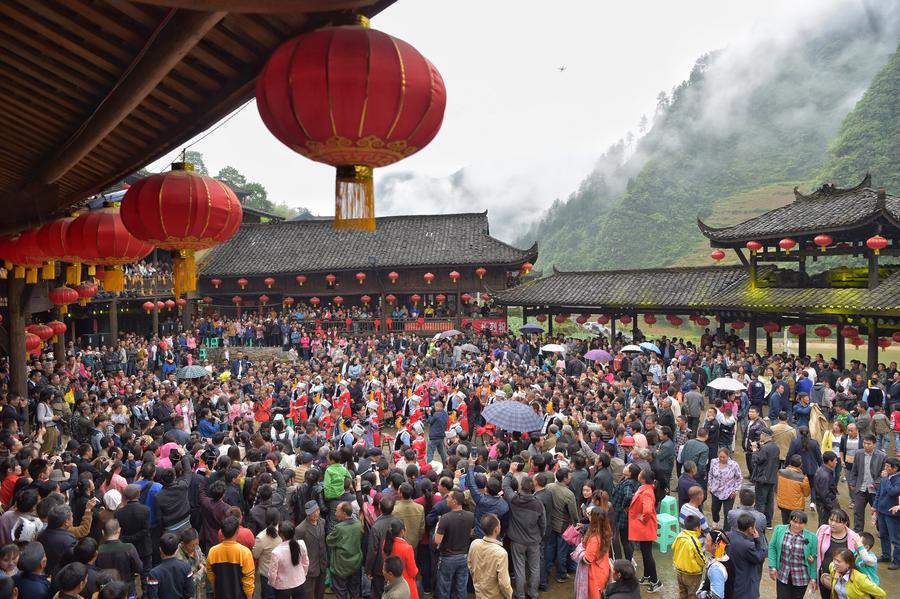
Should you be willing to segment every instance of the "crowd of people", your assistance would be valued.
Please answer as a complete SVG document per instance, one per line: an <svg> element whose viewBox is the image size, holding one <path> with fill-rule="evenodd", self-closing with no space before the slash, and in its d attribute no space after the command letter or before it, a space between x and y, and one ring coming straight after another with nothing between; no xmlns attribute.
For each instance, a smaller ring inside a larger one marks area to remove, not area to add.
<svg viewBox="0 0 900 599"><path fill-rule="evenodd" d="M463 599L471 589L478 599L535 599L555 581L573 585L575 599L635 599L664 586L655 560L670 544L679 598L758 599L763 574L775 581L778 599L800 598L810 588L826 599L884 599L877 567L900 568L900 373L895 362L868 370L857 361L843 366L822 357L750 354L738 337L706 333L697 344L660 337L656 351L622 353L625 338L557 338L567 351L542 354L544 339L535 335L489 336L469 329L445 338L390 332L354 337L352 331L320 328L315 319L270 315L238 320L213 314L198 319L190 331L163 338L124 334L113 346L96 349L71 344L58 364L47 355L30 363L26 397L10 390L7 365L0 365L0 597L216 599L322 599L327 588L338 599L417 599L429 593L438 599ZM535 431L505 431L485 420L483 410L494 402L523 402L544 423ZM256 361L232 332L246 325L264 344L286 348L285 359ZM737 380L744 390L721 392L708 383L724 377ZM201 351L212 338L220 340L220 358L202 360ZM609 350L611 362L589 362L582 357L591 349ZM181 367L203 364L206 375L178 378ZM672 505L678 524L660 515ZM678 527L671 540L662 525ZM841 502L843 481L851 503Z"/></svg>

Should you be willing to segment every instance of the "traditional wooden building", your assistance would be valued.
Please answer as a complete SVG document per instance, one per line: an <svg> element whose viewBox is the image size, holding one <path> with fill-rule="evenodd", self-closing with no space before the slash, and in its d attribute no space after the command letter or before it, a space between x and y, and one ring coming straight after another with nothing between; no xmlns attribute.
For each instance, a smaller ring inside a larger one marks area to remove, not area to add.
<svg viewBox="0 0 900 599"><path fill-rule="evenodd" d="M615 330L616 320L631 326L636 336L643 325L665 314L677 323L685 315L703 321L708 315L718 318L717 327L746 331L750 351L756 351L758 334L762 329L771 352L773 333L785 327L798 338L799 353L805 355L808 327L824 326L818 331L836 335L838 361L845 361L844 340L868 344L867 365L872 368L878 363L878 349L900 340L900 198L873 188L868 174L858 186L845 189L826 184L808 196L796 190L794 202L730 227L714 228L697 221L714 250L710 256L717 261L725 258L724 250L734 250L742 265L584 272L561 272L556 269L548 276L497 295L498 304L523 307L525 316L598 315Z"/></svg>
<svg viewBox="0 0 900 599"><path fill-rule="evenodd" d="M377 314L390 311L392 305L418 306L442 304L452 318L469 314L473 305L492 304L492 294L517 284L521 273L537 260L537 245L527 249L515 248L490 236L487 212L458 214L378 217L375 232L335 230L332 220L296 220L243 225L233 238L208 252L199 263L199 294L212 298L214 306L230 306L234 297L241 298L241 304L258 305L259 296L266 296L270 304L281 304L285 298L307 303L315 297L324 306L340 298L342 306L369 305Z"/></svg>

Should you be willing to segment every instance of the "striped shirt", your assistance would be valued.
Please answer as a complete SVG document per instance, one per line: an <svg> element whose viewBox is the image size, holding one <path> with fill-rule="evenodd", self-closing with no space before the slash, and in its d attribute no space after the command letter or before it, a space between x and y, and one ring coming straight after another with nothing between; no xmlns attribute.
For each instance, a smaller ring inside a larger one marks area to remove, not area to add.
<svg viewBox="0 0 900 599"><path fill-rule="evenodd" d="M689 503L684 503L679 512L679 524L683 529L686 516L694 515L699 519L702 533L706 534L711 530L706 519L702 511L698 508Z"/></svg>

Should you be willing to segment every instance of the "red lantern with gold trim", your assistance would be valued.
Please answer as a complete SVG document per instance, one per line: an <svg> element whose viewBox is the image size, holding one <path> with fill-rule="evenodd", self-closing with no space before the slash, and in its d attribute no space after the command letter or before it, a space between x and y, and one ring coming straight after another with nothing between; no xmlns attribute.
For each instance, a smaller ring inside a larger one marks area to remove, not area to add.
<svg viewBox="0 0 900 599"><path fill-rule="evenodd" d="M333 274L328 274L324 277L326 282L329 287L333 287L337 279L337 277Z"/></svg>
<svg viewBox="0 0 900 599"><path fill-rule="evenodd" d="M153 311L155 305L152 301L147 301L142 304L143 309L149 314Z"/></svg>
<svg viewBox="0 0 900 599"><path fill-rule="evenodd" d="M237 306L240 306L243 302L242 298L239 296L233 296L232 299L232 303Z"/></svg>
<svg viewBox="0 0 900 599"><path fill-rule="evenodd" d="M55 258L48 254L39 239L39 228L23 231L20 235L17 243L20 252L29 262L40 262L42 265L41 271L43 280L51 280L55 279Z"/></svg>
<svg viewBox="0 0 900 599"><path fill-rule="evenodd" d="M25 328L26 332L30 333L37 336L42 343L45 342L53 336L53 330L46 325L37 323L29 325Z"/></svg>
<svg viewBox="0 0 900 599"><path fill-rule="evenodd" d="M51 290L48 295L49 300L55 305L59 307L60 314L66 314L68 310L68 305L77 302L79 299L79 293L74 289L64 286L62 286Z"/></svg>
<svg viewBox="0 0 900 599"><path fill-rule="evenodd" d="M357 26L324 27L288 40L273 53L257 80L256 99L261 118L272 134L284 144L305 157L337 168L335 228L375 230L375 219L372 168L387 166L414 154L430 142L440 129L446 102L446 93L443 80L433 65L408 43L368 27L368 20L361 16Z"/></svg>
<svg viewBox="0 0 900 599"><path fill-rule="evenodd" d="M233 236L241 224L243 213L241 205L233 190L226 184L210 177L193 172L193 165L186 163L175 163L169 172L150 175L131 185L121 202L121 219L128 231L138 239L157 247L173 252L173 278L175 295L180 296L185 292L196 291L196 266L193 252L219 245Z"/></svg>
<svg viewBox="0 0 900 599"><path fill-rule="evenodd" d="M175 308L176 304L174 300L171 299L164 301L166 309L170 311L174 308Z"/></svg>
<svg viewBox="0 0 900 599"><path fill-rule="evenodd" d="M793 335L798 336L805 334L806 330L805 326L798 324L793 324L788 327L788 332Z"/></svg>
<svg viewBox="0 0 900 599"><path fill-rule="evenodd" d="M218 289L219 287L222 283L222 279L218 278L212 278L210 281L214 288Z"/></svg>
<svg viewBox="0 0 900 599"><path fill-rule="evenodd" d="M793 239L789 238L783 238L778 243L779 247L786 253L788 253L795 247L797 242Z"/></svg>
<svg viewBox="0 0 900 599"><path fill-rule="evenodd" d="M820 234L815 237L813 241L815 245L819 246L823 254L826 250L827 246L831 245L833 243L833 239L831 236L824 234Z"/></svg>
<svg viewBox="0 0 900 599"><path fill-rule="evenodd" d="M110 205L79 215L66 229L66 242L69 248L80 257L82 262L91 265L89 275L96 265L111 267L104 269L103 284L104 290L110 292L124 292L124 273L121 266L141 260L153 250L153 246L133 235L125 225L118 206Z"/></svg>
<svg viewBox="0 0 900 599"><path fill-rule="evenodd" d="M336 296L332 299L334 303L339 306L344 302L344 298L341 296Z"/></svg>
<svg viewBox="0 0 900 599"><path fill-rule="evenodd" d="M390 271L387 276L391 282L393 284L397 284L396 283L399 278L399 274L393 271Z"/></svg>
<svg viewBox="0 0 900 599"><path fill-rule="evenodd" d="M272 288L276 281L273 277L266 277L264 280L265 285L266 284L267 288Z"/></svg>
<svg viewBox="0 0 900 599"><path fill-rule="evenodd" d="M161 311L165 309L166 307L166 302L165 302L161 300L157 300L156 305L157 311Z"/></svg>
<svg viewBox="0 0 900 599"><path fill-rule="evenodd" d="M268 303L270 298L266 295L264 294L259 297L259 301L261 305L264 305Z"/></svg>
<svg viewBox="0 0 900 599"><path fill-rule="evenodd" d="M183 307L187 305L187 300L184 298L179 298L175 300L176 305L180 307Z"/></svg>
<svg viewBox="0 0 900 599"><path fill-rule="evenodd" d="M59 337L65 334L67 330L67 325L63 322L56 320L47 323L47 326L53 331L53 335L51 340L54 344L57 342Z"/></svg>
<svg viewBox="0 0 900 599"><path fill-rule="evenodd" d="M392 294L387 294L385 297L386 302L390 304L394 304L397 298Z"/></svg>
<svg viewBox="0 0 900 599"><path fill-rule="evenodd" d="M31 333L26 332L25 337L25 349L27 354L31 354L40 349L41 342L40 338L36 335Z"/></svg>
<svg viewBox="0 0 900 599"><path fill-rule="evenodd" d="M98 285L91 283L83 283L74 287L74 288L78 295L78 301L81 306L86 306L89 301L94 297L95 297L98 291Z"/></svg>
<svg viewBox="0 0 900 599"><path fill-rule="evenodd" d="M317 297L311 297L309 301L311 305L316 306L320 303L320 299Z"/></svg>
<svg viewBox="0 0 900 599"><path fill-rule="evenodd" d="M524 275L529 275L533 267L533 264L529 262L526 262L522 265L521 269Z"/></svg>
<svg viewBox="0 0 900 599"><path fill-rule="evenodd" d="M468 293L465 293L461 294L460 299L464 302L462 303L467 303L472 300L472 296Z"/></svg>
<svg viewBox="0 0 900 599"><path fill-rule="evenodd" d="M295 279L299 286L303 286L307 279L307 277L306 276L301 274L302 275L297 275L296 274Z"/></svg>
<svg viewBox="0 0 900 599"><path fill-rule="evenodd" d="M414 306L418 304L421 300L421 296L418 294L413 294L410 298Z"/></svg>
<svg viewBox="0 0 900 599"><path fill-rule="evenodd" d="M718 262L722 260L726 257L724 251L718 249L711 252L710 256L714 261Z"/></svg>
<svg viewBox="0 0 900 599"><path fill-rule="evenodd" d="M459 279L461 275L460 274L460 273L454 270L449 273L449 277L453 283L456 283Z"/></svg>
<svg viewBox="0 0 900 599"><path fill-rule="evenodd" d="M238 278L236 282L243 291L249 283L249 281L245 278Z"/></svg>
<svg viewBox="0 0 900 599"><path fill-rule="evenodd" d="M487 273L487 269L483 267L479 267L474 271L481 281Z"/></svg>
<svg viewBox="0 0 900 599"><path fill-rule="evenodd" d="M436 276L432 273L428 272L423 275L423 279L425 280L426 284L430 285Z"/></svg>
<svg viewBox="0 0 900 599"><path fill-rule="evenodd" d="M440 304L441 304L446 300L446 296L443 294L438 294L435 296L435 300Z"/></svg>
<svg viewBox="0 0 900 599"><path fill-rule="evenodd" d="M880 254L880 250L884 249L888 244L888 240L880 235L877 234L867 239L866 244L873 251L876 256ZM888 342L888 346L891 344ZM885 349L884 347L881 349ZM880 345L880 339L879 342Z"/></svg>
<svg viewBox="0 0 900 599"><path fill-rule="evenodd" d="M371 300L371 297L368 295L362 295L360 299L364 305L368 305Z"/></svg>
<svg viewBox="0 0 900 599"><path fill-rule="evenodd" d="M763 248L763 245L759 242L754 240L750 240L745 244L746 248L751 251L754 255L755 253Z"/></svg>
<svg viewBox="0 0 900 599"><path fill-rule="evenodd" d="M295 303L295 299L292 297L288 296L283 299L283 304L289 307L293 305Z"/></svg>
<svg viewBox="0 0 900 599"><path fill-rule="evenodd" d="M547 316L544 314L539 314L535 316L536 320L541 323L545 322L547 320Z"/></svg>
<svg viewBox="0 0 900 599"><path fill-rule="evenodd" d="M362 272L358 272L355 276L361 286L363 284L366 278L366 273Z"/></svg>

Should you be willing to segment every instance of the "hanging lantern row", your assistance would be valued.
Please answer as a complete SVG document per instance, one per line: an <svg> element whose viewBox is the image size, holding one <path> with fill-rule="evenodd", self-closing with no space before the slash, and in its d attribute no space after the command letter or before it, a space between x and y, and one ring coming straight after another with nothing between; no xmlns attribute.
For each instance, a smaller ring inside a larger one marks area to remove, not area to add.
<svg viewBox="0 0 900 599"><path fill-rule="evenodd" d="M66 314L68 310L68 305L75 303L79 301L79 292L69 287L63 286L51 290L48 295L50 302L59 307L60 314Z"/></svg>

